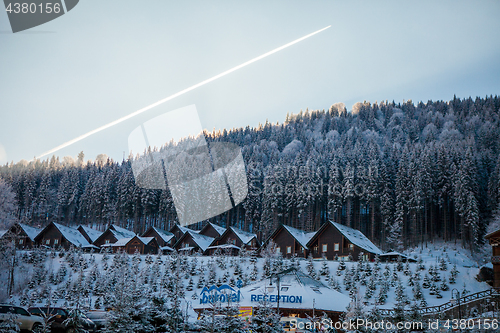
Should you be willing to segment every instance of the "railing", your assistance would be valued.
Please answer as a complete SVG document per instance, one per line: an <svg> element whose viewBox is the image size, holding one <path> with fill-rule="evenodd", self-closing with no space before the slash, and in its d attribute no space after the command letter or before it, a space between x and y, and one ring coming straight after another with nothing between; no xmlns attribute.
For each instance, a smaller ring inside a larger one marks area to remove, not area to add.
<svg viewBox="0 0 500 333"><path fill-rule="evenodd" d="M440 313L444 312L456 307L460 304L461 306L471 302L495 296L500 296L500 290L496 289L488 289L490 290L483 291L476 293L464 296L459 299L459 302L457 301L452 302L451 300L441 305L428 307L419 309L420 314L424 315L428 315ZM388 316L394 316L397 312L393 309L380 309L380 314Z"/></svg>

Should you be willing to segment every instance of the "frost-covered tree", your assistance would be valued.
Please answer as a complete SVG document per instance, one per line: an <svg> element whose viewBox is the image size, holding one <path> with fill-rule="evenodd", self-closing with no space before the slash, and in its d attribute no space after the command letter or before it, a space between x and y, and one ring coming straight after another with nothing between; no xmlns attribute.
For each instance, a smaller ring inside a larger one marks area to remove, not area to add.
<svg viewBox="0 0 500 333"><path fill-rule="evenodd" d="M1 178L0 174L0 229L5 230L9 228L17 219L16 216L17 206L17 202L15 198L15 194L11 185Z"/></svg>

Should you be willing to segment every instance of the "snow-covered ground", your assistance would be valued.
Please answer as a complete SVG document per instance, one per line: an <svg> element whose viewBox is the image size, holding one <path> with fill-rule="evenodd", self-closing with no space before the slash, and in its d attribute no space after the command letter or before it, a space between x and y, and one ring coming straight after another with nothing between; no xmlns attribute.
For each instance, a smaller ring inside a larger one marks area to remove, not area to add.
<svg viewBox="0 0 500 333"><path fill-rule="evenodd" d="M374 307L385 284L387 297L384 304L378 304L380 308L393 308L398 300L397 293L398 285L402 286L403 292L409 302L415 301L414 290L416 284L420 285L425 302L417 301L420 306L426 303L430 306L443 304L451 299L453 288L469 294L489 289L487 284L476 280L480 264L474 261L468 251L452 244L442 244L408 250L404 253L421 262L405 264L389 263L345 262L345 270L339 270L344 264L337 261L298 259L289 260L275 257L259 258L219 256L210 257L200 256L166 256L126 255L126 264L120 263L113 254L60 253L35 251L31 252L17 252L22 257L15 273L15 288L13 296L7 301L24 306L45 305L50 297L52 305L67 306L75 306L77 302L82 307L104 308L123 273L131 284L135 281L144 297L161 294L163 290L172 287L167 283L177 275L180 279L185 293L181 306L182 310L187 308L192 320L196 316L190 307L194 302L198 302L202 287L222 283L232 285L239 279L246 285L262 280L269 271L279 271L294 266L350 297L355 296L364 302L367 308ZM430 280L433 269L440 281L434 282L442 298L431 294L430 288L422 287L426 275ZM455 264L457 273L454 283L449 283ZM372 297L365 297L370 285ZM413 282L413 286L409 285L410 278Z"/></svg>

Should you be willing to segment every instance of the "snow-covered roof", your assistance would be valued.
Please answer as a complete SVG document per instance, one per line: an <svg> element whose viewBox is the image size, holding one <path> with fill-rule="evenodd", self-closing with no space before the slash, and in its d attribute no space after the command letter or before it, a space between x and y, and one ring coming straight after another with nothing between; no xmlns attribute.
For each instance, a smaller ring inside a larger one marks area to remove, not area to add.
<svg viewBox="0 0 500 333"><path fill-rule="evenodd" d="M189 233L193 240L198 246L204 252L208 247L213 242L214 238L207 236L199 234L190 229L186 232Z"/></svg>
<svg viewBox="0 0 500 333"><path fill-rule="evenodd" d="M395 251L393 251L385 253L379 254L379 256L382 260L383 258L393 256L398 257L398 256L405 260L407 260L411 262L416 262L416 260L406 255Z"/></svg>
<svg viewBox="0 0 500 333"><path fill-rule="evenodd" d="M235 245L231 244L221 244L223 245L210 246L206 248L209 249L227 249L231 248L239 250L241 249Z"/></svg>
<svg viewBox="0 0 500 333"><path fill-rule="evenodd" d="M403 258L407 258L409 257L401 253L394 251L391 252L383 253L379 255L380 257L391 256L401 256Z"/></svg>
<svg viewBox="0 0 500 333"><path fill-rule="evenodd" d="M112 232L117 239L124 238L131 238L137 235L135 233L131 231L120 227L115 225L111 225L110 227L110 231Z"/></svg>
<svg viewBox="0 0 500 333"><path fill-rule="evenodd" d="M311 309L340 312L344 312L351 301L349 297L328 287L321 282L311 278L300 271L293 270L280 276L280 309ZM277 300L278 292L276 279L272 279L272 286L268 278L254 284L249 285L238 290L234 287L231 291L237 295L239 291L240 298L238 306L247 306L258 307L265 295L267 302L273 307L277 307ZM213 293L216 288L202 289L199 302L193 302L193 309L201 309L211 307L209 303L201 301L205 292L212 290Z"/></svg>
<svg viewBox="0 0 500 333"><path fill-rule="evenodd" d="M136 237L139 239L146 245L147 245L155 239L154 237Z"/></svg>
<svg viewBox="0 0 500 333"><path fill-rule="evenodd" d="M237 236L242 242L243 244L247 245L253 238L257 239L257 235L249 232L244 231L240 229L234 227L230 227L230 228Z"/></svg>
<svg viewBox="0 0 500 333"><path fill-rule="evenodd" d="M18 223L18 224L26 234L33 242L35 238L39 233L40 233L41 229L35 228L22 223Z"/></svg>
<svg viewBox="0 0 500 333"><path fill-rule="evenodd" d="M100 231L98 231L86 226L80 225L79 228L81 227L85 232L89 238L90 238L91 242L95 242L102 234L102 232Z"/></svg>
<svg viewBox="0 0 500 333"><path fill-rule="evenodd" d="M216 231L219 235L220 237L226 230L226 229L215 224L210 222L207 223L210 224Z"/></svg>
<svg viewBox="0 0 500 333"><path fill-rule="evenodd" d="M83 235L77 229L70 227L64 226L60 224L56 223L53 222L53 224L61 233L66 240L72 244L77 247L85 247L91 244L89 244L89 243Z"/></svg>
<svg viewBox="0 0 500 333"><path fill-rule="evenodd" d="M372 253L377 254L383 254L383 252L370 241L361 231L330 221L330 223L334 226L353 244L360 248Z"/></svg>
<svg viewBox="0 0 500 333"><path fill-rule="evenodd" d="M173 234L167 231L153 227L151 227L152 229L156 231L157 234L161 237L164 242L168 243L174 236Z"/></svg>
<svg viewBox="0 0 500 333"><path fill-rule="evenodd" d="M9 230L0 230L0 239L5 233Z"/></svg>
<svg viewBox="0 0 500 333"><path fill-rule="evenodd" d="M127 245L132 239L136 238L140 240L143 244L147 245L152 241L154 240L154 237L145 237L133 236L135 237L124 238L118 239L117 242L108 245L111 245L113 247L123 247Z"/></svg>
<svg viewBox="0 0 500 333"><path fill-rule="evenodd" d="M126 246L131 239L132 241L132 237L128 238L122 238L118 239L115 243L109 244L104 244L114 247L121 247Z"/></svg>
<svg viewBox="0 0 500 333"><path fill-rule="evenodd" d="M159 250L165 251L169 251L173 252L174 250L174 249L168 246L164 246L159 248L161 249Z"/></svg>
<svg viewBox="0 0 500 333"><path fill-rule="evenodd" d="M199 230L197 231L191 229L183 226L177 225L177 226L181 231L184 234L189 231L191 232L198 233L199 233Z"/></svg>
<svg viewBox="0 0 500 333"><path fill-rule="evenodd" d="M309 233L289 226L283 225L283 226L299 243L304 249L308 249L306 245L314 235L316 233L314 232L309 232Z"/></svg>

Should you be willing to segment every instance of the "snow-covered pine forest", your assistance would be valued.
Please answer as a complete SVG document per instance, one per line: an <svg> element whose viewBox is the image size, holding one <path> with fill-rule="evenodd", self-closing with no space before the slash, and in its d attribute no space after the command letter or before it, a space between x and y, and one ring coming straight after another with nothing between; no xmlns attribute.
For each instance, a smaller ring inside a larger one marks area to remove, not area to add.
<svg viewBox="0 0 500 333"><path fill-rule="evenodd" d="M489 220L499 203L500 160L499 149L500 120L500 97L484 97L422 103L404 102L357 103L349 113L342 103L332 105L328 110L306 111L288 115L283 124L266 123L255 128L250 127L215 131L206 135L208 141L234 142L241 147L247 170L249 192L245 202L210 221L223 226L232 225L255 232L264 240L281 222L306 231L316 230L329 218L360 230L383 249L399 249L435 239L458 240L471 249L482 243ZM45 161L10 163L0 168L0 176L11 186L15 199L14 215L23 222L36 226L45 226L48 221L58 221L68 225L89 224L100 231L111 222L141 233L151 224L166 230L176 222L176 213L168 190L146 190L135 186L130 160L114 161L101 156L92 162L86 162L83 152L76 158L52 158Z"/></svg>

